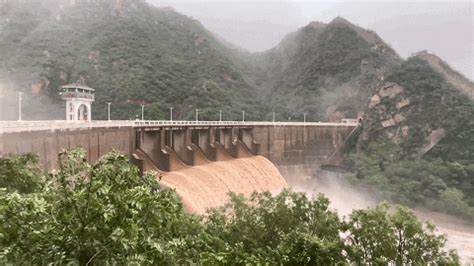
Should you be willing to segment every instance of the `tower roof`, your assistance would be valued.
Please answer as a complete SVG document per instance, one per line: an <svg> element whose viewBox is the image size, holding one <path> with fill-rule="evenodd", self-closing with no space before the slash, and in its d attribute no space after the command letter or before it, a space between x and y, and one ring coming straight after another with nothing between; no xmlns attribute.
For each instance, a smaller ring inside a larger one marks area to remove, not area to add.
<svg viewBox="0 0 474 266"><path fill-rule="evenodd" d="M66 88L64 89L71 88L78 88L86 90L95 91L95 90L91 88L84 85L77 84L75 83L70 83L72 84L68 84L61 87L62 88Z"/></svg>

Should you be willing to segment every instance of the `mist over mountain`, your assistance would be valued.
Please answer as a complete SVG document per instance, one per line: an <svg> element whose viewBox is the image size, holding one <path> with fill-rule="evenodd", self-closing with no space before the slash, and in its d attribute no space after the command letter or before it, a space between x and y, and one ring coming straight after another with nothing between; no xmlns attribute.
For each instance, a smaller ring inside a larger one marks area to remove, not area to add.
<svg viewBox="0 0 474 266"><path fill-rule="evenodd" d="M294 33L289 35L276 47L260 55L262 65L265 70L265 76L261 80L261 85L271 100L272 106L281 113L282 111L285 118L298 117L304 112L308 113L313 119L338 121L341 117L359 117L358 113L364 110L368 96L374 89L389 68L401 63L402 59L374 32L363 29L354 25L343 18L337 17L328 24L313 22Z"/></svg>
<svg viewBox="0 0 474 266"><path fill-rule="evenodd" d="M407 151L418 152L431 132L439 128L445 129L443 137L462 146L464 135L470 132L471 124L464 121L467 116L465 112L472 108L472 100L447 101L446 94L453 100L472 96L473 84L439 58L423 53L416 55L419 60L405 60L375 32L356 25L339 16L328 23L312 22L285 37L276 47L260 53L250 53L236 48L204 28L199 21L180 14L169 8L157 8L144 1L118 0L89 1L85 0L52 0L40 2L20 1L3 1L0 11L0 50L3 59L0 66L1 102L1 119L17 119L16 91L26 91L24 117L28 119L63 119L63 103L58 94L61 85L78 82L97 89L93 112L93 119L106 119L106 102L112 102L112 119L133 119L140 114L141 105L145 105L145 117L149 119L169 119L169 107L174 107L174 119L193 119L196 108L200 110L200 119L218 119L219 110L223 110L224 119L241 120L241 111L246 111L247 120L270 120L274 111L278 120L301 121L305 112L309 121L337 121L345 117L353 118L366 116L372 123L366 130L367 136L375 132L385 132L389 140L397 142L403 134L417 134L417 139ZM416 97L416 101L406 94L410 102L408 110L419 110L420 116L411 118L404 113L389 112L390 107L406 98L381 97L380 90L392 83L405 87L403 91L416 91L422 84L412 84L403 79L412 77L395 74L420 60L424 61L423 67L415 68L413 74L429 72L427 82L444 82L436 89L438 98ZM442 112L454 118L451 124L462 123L463 127L454 128L441 122L447 119L434 119L429 117L436 112ZM388 102L372 109L376 97ZM413 129L417 125L427 125L424 129ZM451 113L441 109L448 107L453 108Z"/></svg>
<svg viewBox="0 0 474 266"><path fill-rule="evenodd" d="M229 116L239 114L242 109L258 108L256 93L245 79L239 66L240 59L233 57L234 52L220 42L198 22L171 10L151 7L144 1L78 1L56 1L57 5L44 2L27 3L8 1L2 5L0 16L0 34L2 62L0 68L4 104L3 119L14 119L16 114L6 113L15 102L10 99L16 97L13 91L27 91L25 117L31 119L51 118L62 119L62 102L58 95L60 86L78 81L97 89L96 100L93 114L95 119L105 119L106 102L112 102L114 119L131 119L140 113L140 105L146 105L146 117L150 119L168 118L168 107L175 107L175 119L188 119L194 116L194 109L201 109L201 119L217 118L219 109Z"/></svg>
<svg viewBox="0 0 474 266"><path fill-rule="evenodd" d="M249 2L245 1L209 0L171 0L149 0L149 2L159 6L171 6L180 12L198 19L209 29L234 44L250 51L262 51L273 48L287 34L312 21L319 21L328 23L337 16L342 16L357 25L374 30L405 59L420 50L427 50L442 57L454 68L470 79L474 81L474 73L472 69L474 62L474 51L471 44L474 36L474 7L472 1L446 1L442 2L424 1L356 1L352 0L338 1L310 1L284 0L279 2L260 0ZM450 40L449 46L445 41Z"/></svg>

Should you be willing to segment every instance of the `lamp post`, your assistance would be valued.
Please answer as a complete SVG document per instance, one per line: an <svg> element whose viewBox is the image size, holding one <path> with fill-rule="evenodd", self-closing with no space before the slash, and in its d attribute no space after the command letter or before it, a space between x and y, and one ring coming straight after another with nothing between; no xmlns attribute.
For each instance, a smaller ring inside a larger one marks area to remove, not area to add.
<svg viewBox="0 0 474 266"><path fill-rule="evenodd" d="M111 102L107 102L108 108L108 120L110 123L111 120L111 116L110 118L111 114L111 109L110 111L111 107Z"/></svg>
<svg viewBox="0 0 474 266"><path fill-rule="evenodd" d="M144 109L145 105L142 104L141 107L141 120L144 121Z"/></svg>
<svg viewBox="0 0 474 266"><path fill-rule="evenodd" d="M19 113L18 121L22 121L22 98L23 92L18 92L18 97L19 105L18 105L19 110L18 114Z"/></svg>
<svg viewBox="0 0 474 266"><path fill-rule="evenodd" d="M245 111L242 111L242 122L245 122Z"/></svg>
<svg viewBox="0 0 474 266"><path fill-rule="evenodd" d="M200 121L199 120L199 109L196 109L196 122Z"/></svg>
<svg viewBox="0 0 474 266"><path fill-rule="evenodd" d="M219 110L219 121L222 122L222 110Z"/></svg>
<svg viewBox="0 0 474 266"><path fill-rule="evenodd" d="M304 115L304 123L306 123L306 117L307 113L302 114Z"/></svg>
<svg viewBox="0 0 474 266"><path fill-rule="evenodd" d="M173 109L175 108L171 107L170 108L170 121L173 121Z"/></svg>
<svg viewBox="0 0 474 266"><path fill-rule="evenodd" d="M275 112L273 112L273 116L272 121L275 122Z"/></svg>

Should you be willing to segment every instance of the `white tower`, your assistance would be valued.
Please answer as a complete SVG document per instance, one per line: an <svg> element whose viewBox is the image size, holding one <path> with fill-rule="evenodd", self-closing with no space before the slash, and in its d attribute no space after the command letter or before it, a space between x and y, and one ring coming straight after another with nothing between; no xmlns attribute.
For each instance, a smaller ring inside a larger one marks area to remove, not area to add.
<svg viewBox="0 0 474 266"><path fill-rule="evenodd" d="M74 84L70 84L61 87L61 94L62 99L66 101L66 121L91 121L91 105L94 100L94 89L88 87L83 85Z"/></svg>

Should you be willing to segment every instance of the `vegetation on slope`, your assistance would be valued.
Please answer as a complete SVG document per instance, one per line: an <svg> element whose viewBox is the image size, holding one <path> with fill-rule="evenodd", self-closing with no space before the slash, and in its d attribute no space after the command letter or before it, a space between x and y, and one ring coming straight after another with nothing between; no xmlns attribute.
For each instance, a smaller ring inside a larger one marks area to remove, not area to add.
<svg viewBox="0 0 474 266"><path fill-rule="evenodd" d="M432 68L443 76L446 80L449 83L453 86L469 96L474 99L474 82L471 81L463 75L450 67L447 63L437 56L433 54L431 54L426 51L423 51L416 53L416 57L421 59L427 62Z"/></svg>
<svg viewBox="0 0 474 266"><path fill-rule="evenodd" d="M472 118L474 103L469 97L452 86L423 60L414 56L395 69L387 77L387 81L399 84L404 91L393 97L388 96L381 99L380 103L368 110L364 124L364 131L357 156L351 156L349 161L355 166L356 183L374 186L379 189L380 194L393 201L411 206L421 206L474 219L474 122ZM382 123L396 116L403 117L389 126L383 127ZM409 104L401 108L397 104L409 99ZM443 132L436 138L432 137L434 131ZM439 141L431 148L433 140Z"/></svg>
<svg viewBox="0 0 474 266"><path fill-rule="evenodd" d="M304 112L308 112L313 120L326 120L335 113L339 112L340 116L351 117L357 117L357 113L365 108L367 96L373 91L376 84L387 69L400 62L399 56L374 33L362 29L341 18L337 18L327 25L315 22L311 23L297 32L286 37L279 46L261 55L262 64L267 76L261 80L261 85L269 96L274 109L284 113L283 118L299 116Z"/></svg>
<svg viewBox="0 0 474 266"><path fill-rule="evenodd" d="M2 8L1 18L10 21L1 27L6 30L0 37L3 44L1 48L3 61L0 71L7 74L2 82L6 84L16 84L22 88L32 87L33 95L24 99L38 108L38 95L44 95L55 100L56 108L37 110L26 108L26 117L37 118L49 111L51 116L61 119L61 101L58 94L60 85L80 81L96 89L96 101L93 114L95 119L105 119L107 102L113 102L112 119L129 119L140 113L140 104L146 104L146 117L150 119L168 118L168 107L175 107L175 119L188 119L192 117L195 109L201 109L202 119L218 119L218 110L223 110L225 117L239 118L241 110L246 110L250 119L261 109L254 89L241 74L235 57L231 60L232 51L221 44L196 21L167 9L158 9L140 1L130 1L118 7L116 1L79 1L76 5L52 11L46 16L28 11L27 5L10 3ZM32 23L19 22L26 13Z"/></svg>
<svg viewBox="0 0 474 266"><path fill-rule="evenodd" d="M60 153L58 171L45 175L30 166L36 164L32 157L15 156L10 158L0 158L1 164L12 165L4 175L31 177L29 182L38 184L27 191L20 185L18 189L10 184L0 183L0 261L4 263L27 264L138 264L142 265L169 264L197 264L221 265L230 264L245 265L249 264L324 265L341 263L376 264L460 264L454 251L446 252L442 250L446 239L434 233L434 226L421 223L410 210L401 207L393 212L388 212L388 206L382 205L372 209L355 211L346 221L340 219L336 213L329 209L329 201L322 196L312 199L303 194L287 191L273 197L270 193L256 194L247 199L238 195L231 195L231 202L221 208L210 210L205 219L187 214L174 191L161 188L153 175L140 176L137 168L129 164L125 156L114 152L103 157L94 165L86 164L83 150L73 150Z"/></svg>

